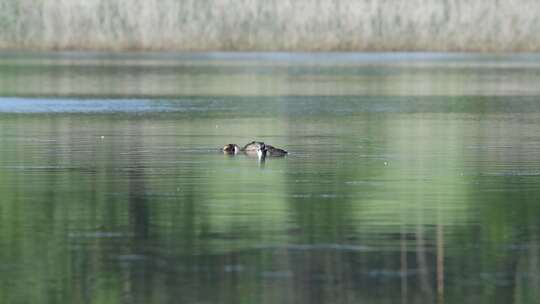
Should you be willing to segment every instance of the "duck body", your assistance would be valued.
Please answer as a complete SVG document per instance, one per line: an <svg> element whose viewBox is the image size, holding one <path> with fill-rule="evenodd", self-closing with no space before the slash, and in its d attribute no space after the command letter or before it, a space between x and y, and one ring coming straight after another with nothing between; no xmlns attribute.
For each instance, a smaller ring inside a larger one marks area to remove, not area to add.
<svg viewBox="0 0 540 304"><path fill-rule="evenodd" d="M262 142L252 141L244 146L241 150L242 151L247 152L252 151L256 151L262 149L263 149L267 146Z"/></svg>
<svg viewBox="0 0 540 304"><path fill-rule="evenodd" d="M259 159L263 159L266 157L267 153L266 145L262 142L258 142L254 141L250 143L249 143L240 150L250 156L254 156L256 155Z"/></svg>

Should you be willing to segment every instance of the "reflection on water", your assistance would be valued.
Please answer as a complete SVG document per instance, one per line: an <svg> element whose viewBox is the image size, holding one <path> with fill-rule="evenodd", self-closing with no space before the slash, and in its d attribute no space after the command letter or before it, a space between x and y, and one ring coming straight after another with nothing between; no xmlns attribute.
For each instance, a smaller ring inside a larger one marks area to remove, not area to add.
<svg viewBox="0 0 540 304"><path fill-rule="evenodd" d="M523 55L427 54L369 54L346 53L337 55L327 54L248 53L168 54L81 54L77 53L37 54L0 53L0 96L41 96L132 97L223 96L333 96L337 95L402 96L493 96L540 95L540 73L540 54Z"/></svg>
<svg viewBox="0 0 540 304"><path fill-rule="evenodd" d="M287 85L304 93L297 96L242 96L177 94L173 97L143 98L122 93L123 99L109 99L111 91L92 87L92 99L77 99L77 86L56 93L30 86L27 94L49 96L28 98L21 90L0 99L0 270L2 303L329 303L535 303L540 289L539 215L540 211L540 108L537 94L494 94L485 96L343 95L333 90L323 96L315 83L312 91L293 80ZM256 138L290 150L286 158L268 158L263 167L253 158L223 155L218 149L226 143L244 144ZM517 71L495 76L490 83L468 83L469 88L496 88L502 78L518 86ZM373 79L352 78L346 68L339 79L350 87L368 85ZM251 69L244 77L290 77ZM428 76L414 86L433 86ZM177 70L179 78L200 77ZM525 81L519 91L535 91ZM0 78L9 79L11 71L1 70ZM292 79L296 63L290 63ZM332 67L337 76L341 67ZM23 77L42 77L31 73Z"/></svg>

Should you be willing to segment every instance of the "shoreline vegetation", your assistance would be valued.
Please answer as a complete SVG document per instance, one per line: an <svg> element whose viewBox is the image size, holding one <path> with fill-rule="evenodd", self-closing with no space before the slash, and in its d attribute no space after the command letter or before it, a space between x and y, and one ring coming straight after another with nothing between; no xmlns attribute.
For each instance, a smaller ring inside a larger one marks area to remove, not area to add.
<svg viewBox="0 0 540 304"><path fill-rule="evenodd" d="M540 19L536 12L540 11L540 3L534 0L499 1L431 0L394 1L345 0L309 1L279 0L263 1L240 0L0 0L0 50L64 51L73 50L96 51L258 51L361 51L500 52L540 52Z"/></svg>

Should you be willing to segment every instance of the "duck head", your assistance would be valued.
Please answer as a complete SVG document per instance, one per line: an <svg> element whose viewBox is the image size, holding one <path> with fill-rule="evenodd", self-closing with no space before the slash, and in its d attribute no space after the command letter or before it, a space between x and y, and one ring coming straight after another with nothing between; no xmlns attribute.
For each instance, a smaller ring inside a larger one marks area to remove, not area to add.
<svg viewBox="0 0 540 304"><path fill-rule="evenodd" d="M234 144L228 144L224 146L223 149L222 149L225 154L235 154L239 153L240 149L238 145Z"/></svg>

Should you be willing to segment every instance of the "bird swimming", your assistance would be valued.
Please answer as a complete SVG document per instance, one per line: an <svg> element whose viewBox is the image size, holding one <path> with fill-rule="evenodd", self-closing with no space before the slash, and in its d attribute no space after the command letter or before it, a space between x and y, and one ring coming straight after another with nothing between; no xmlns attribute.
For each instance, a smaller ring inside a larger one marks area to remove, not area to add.
<svg viewBox="0 0 540 304"><path fill-rule="evenodd" d="M239 148L239 146L235 144L228 144L223 147L223 152L226 154L230 154L234 155L240 152L244 152L246 154L250 156L254 156L256 155L259 159L263 159L267 156L276 157L282 157L289 153L287 151L270 145L266 145L264 142L252 141L244 146L243 148Z"/></svg>

